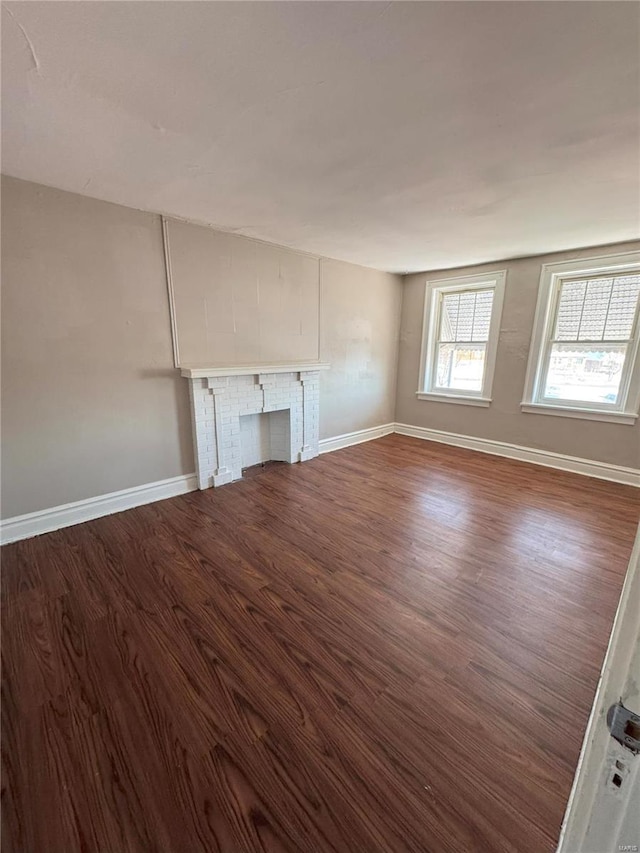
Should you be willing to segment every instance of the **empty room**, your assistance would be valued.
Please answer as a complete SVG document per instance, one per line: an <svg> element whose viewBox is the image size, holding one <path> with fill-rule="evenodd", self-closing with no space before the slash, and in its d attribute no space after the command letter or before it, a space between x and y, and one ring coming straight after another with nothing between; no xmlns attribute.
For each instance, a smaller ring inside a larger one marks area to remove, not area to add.
<svg viewBox="0 0 640 853"><path fill-rule="evenodd" d="M1 377L2 853L554 853L616 853L640 848L640 4L634 2L377 2L14 0L2 3L2 372Z"/></svg>

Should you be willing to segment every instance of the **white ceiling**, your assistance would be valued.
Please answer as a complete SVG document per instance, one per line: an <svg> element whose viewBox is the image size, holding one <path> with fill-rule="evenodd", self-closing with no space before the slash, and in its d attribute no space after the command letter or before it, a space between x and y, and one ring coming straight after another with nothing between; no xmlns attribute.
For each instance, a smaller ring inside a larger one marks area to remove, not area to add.
<svg viewBox="0 0 640 853"><path fill-rule="evenodd" d="M171 214L310 252L393 271L433 269L631 239L639 236L639 4L622 2L35 2L3 3L3 171L8 174L138 208Z"/></svg>

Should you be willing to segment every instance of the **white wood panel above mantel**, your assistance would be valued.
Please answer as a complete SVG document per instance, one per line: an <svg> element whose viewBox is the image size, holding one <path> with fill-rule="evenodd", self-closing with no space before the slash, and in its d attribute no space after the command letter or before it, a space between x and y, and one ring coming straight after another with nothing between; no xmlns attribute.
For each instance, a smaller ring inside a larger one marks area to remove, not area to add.
<svg viewBox="0 0 640 853"><path fill-rule="evenodd" d="M293 372L325 370L331 368L329 363L306 361L295 362L268 363L245 365L212 365L207 367L181 366L181 376L192 379L250 375L289 373Z"/></svg>

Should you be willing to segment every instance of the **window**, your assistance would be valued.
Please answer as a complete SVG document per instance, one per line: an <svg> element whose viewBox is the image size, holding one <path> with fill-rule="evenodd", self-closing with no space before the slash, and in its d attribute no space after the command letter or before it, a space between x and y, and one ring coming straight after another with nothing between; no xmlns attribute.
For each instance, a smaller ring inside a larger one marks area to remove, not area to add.
<svg viewBox="0 0 640 853"><path fill-rule="evenodd" d="M543 266L538 307L522 410L633 423L638 413L639 367L637 363L640 299L640 252Z"/></svg>
<svg viewBox="0 0 640 853"><path fill-rule="evenodd" d="M504 289L505 271L476 276L428 282L426 286L420 385L417 395L421 399L457 402L485 406L489 406Z"/></svg>

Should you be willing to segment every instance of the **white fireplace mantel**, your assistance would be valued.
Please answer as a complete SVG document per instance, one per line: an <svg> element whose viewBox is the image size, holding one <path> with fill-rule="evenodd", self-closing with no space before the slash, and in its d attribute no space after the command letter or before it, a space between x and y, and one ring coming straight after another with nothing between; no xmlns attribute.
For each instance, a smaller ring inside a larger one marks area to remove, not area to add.
<svg viewBox="0 0 640 853"><path fill-rule="evenodd" d="M210 378L245 375L274 374L293 372L304 372L330 369L330 363L314 362L282 362L280 363L271 363L240 365L214 365L206 367L185 365L181 367L181 375L190 379L201 378Z"/></svg>
<svg viewBox="0 0 640 853"><path fill-rule="evenodd" d="M262 413L279 413L271 419L271 459L293 463L305 461L319 455L319 373L331 366L325 362L297 362L242 365L181 366L181 375L189 380L197 475L200 489L223 485L243 477L240 417Z"/></svg>

